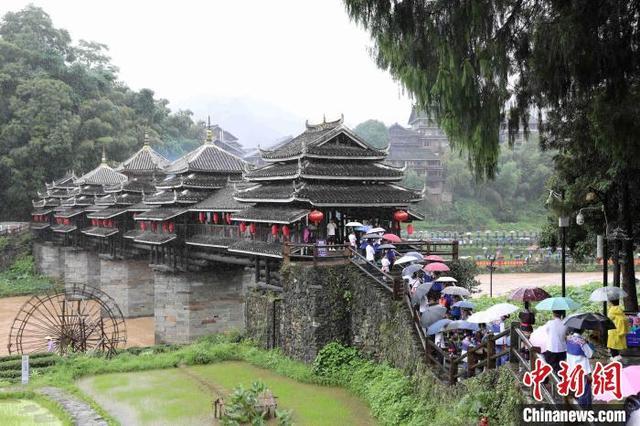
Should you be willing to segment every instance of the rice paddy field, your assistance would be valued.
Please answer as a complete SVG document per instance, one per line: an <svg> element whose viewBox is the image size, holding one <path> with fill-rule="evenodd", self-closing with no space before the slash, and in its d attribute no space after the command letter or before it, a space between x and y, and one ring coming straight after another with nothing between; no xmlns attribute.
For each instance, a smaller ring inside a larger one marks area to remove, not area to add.
<svg viewBox="0 0 640 426"><path fill-rule="evenodd" d="M62 426L63 422L47 409L36 402L31 400L17 399L8 399L4 400L0 400L0 425L5 426Z"/></svg>
<svg viewBox="0 0 640 426"><path fill-rule="evenodd" d="M313 425L335 425L339 424L362 425L375 425L375 420L370 416L368 405L344 389L300 383L268 370L262 369L243 362L230 361L206 365L127 373L106 374L84 378L77 383L81 390L99 404L119 423L129 425L188 425L215 424L213 413L213 402L219 397L225 398L238 384L248 388L254 380L262 380L278 399L278 409L293 410L293 419L296 424Z"/></svg>

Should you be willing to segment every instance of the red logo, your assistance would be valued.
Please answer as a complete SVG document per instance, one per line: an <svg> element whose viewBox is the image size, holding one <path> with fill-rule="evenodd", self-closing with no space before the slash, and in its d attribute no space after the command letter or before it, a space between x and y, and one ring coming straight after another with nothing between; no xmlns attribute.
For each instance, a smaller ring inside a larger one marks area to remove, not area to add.
<svg viewBox="0 0 640 426"><path fill-rule="evenodd" d="M562 396L568 396L570 391L575 392L575 397L581 397L584 393L584 379L585 373L583 365L576 365L570 372L568 363L562 360L560 363L561 368L559 372L560 381L557 386L558 394Z"/></svg>
<svg viewBox="0 0 640 426"><path fill-rule="evenodd" d="M547 377L552 371L552 367L540 359L536 359L535 368L530 372L525 373L523 378L523 382L525 385L530 387L533 386L533 396L536 401L542 401L541 388L541 384Z"/></svg>
<svg viewBox="0 0 640 426"><path fill-rule="evenodd" d="M622 364L617 361L608 363L605 367L600 362L596 362L594 370L592 374L593 382L593 395L599 395L610 391L618 400L622 399L621 382L621 378Z"/></svg>

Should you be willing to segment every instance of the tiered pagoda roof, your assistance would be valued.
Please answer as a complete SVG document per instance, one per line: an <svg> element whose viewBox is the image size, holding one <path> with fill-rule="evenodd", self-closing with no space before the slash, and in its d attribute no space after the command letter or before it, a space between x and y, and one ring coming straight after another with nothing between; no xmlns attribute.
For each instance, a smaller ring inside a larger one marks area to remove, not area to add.
<svg viewBox="0 0 640 426"><path fill-rule="evenodd" d="M285 204L300 203L318 207L391 207L404 208L422 198L422 194L403 187L397 183L403 179L404 168L397 168L383 163L388 151L373 148L347 128L342 119L332 122L324 122L318 125L307 125L307 130L284 145L272 151L262 151L263 159L272 163L246 173L245 178L256 185L236 193L235 198L240 202Z"/></svg>
<svg viewBox="0 0 640 426"><path fill-rule="evenodd" d="M170 161L156 151L150 146L148 133L145 133L145 141L143 147L132 156L121 164L116 170L128 176L151 175L159 173L170 164Z"/></svg>

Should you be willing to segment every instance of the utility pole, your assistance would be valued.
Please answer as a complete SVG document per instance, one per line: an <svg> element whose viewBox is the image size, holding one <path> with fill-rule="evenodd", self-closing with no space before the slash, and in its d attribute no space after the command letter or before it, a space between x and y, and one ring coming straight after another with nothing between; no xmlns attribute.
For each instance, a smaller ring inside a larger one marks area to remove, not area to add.
<svg viewBox="0 0 640 426"><path fill-rule="evenodd" d="M488 257L490 264L486 267L489 271L490 275L490 288L489 290L490 294L490 298L492 298L492 280L493 272L494 272L496 268L494 265L495 259L496 261L496 255L492 255Z"/></svg>
<svg viewBox="0 0 640 426"><path fill-rule="evenodd" d="M559 219L559 225L561 229L562 246L561 251L561 264L562 262L561 271L562 279L561 281L562 297L566 297L566 230L569 224L569 218L566 216L561 216ZM565 196L565 192L563 189L561 193L561 198L564 205Z"/></svg>

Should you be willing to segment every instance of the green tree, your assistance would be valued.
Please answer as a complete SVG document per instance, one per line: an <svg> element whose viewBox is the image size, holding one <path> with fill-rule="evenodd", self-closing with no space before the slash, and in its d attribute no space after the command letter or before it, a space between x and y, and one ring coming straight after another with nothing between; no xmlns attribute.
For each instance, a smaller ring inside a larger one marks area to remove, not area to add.
<svg viewBox="0 0 640 426"><path fill-rule="evenodd" d="M383 122L371 119L357 125L354 129L355 133L361 137L371 145L377 148L383 148L388 145L389 139L388 129Z"/></svg>

